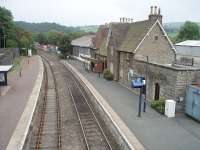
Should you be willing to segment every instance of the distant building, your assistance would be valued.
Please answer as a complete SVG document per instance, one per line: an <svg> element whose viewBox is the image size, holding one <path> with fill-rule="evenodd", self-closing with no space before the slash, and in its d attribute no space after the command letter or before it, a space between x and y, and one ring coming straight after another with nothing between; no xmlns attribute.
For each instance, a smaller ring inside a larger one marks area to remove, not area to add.
<svg viewBox="0 0 200 150"><path fill-rule="evenodd" d="M85 57L88 58L94 57L95 53L95 49L93 43L93 41L94 35L87 35L83 36L79 38L72 40L71 44L73 47L72 53L73 57L79 60L83 61L86 59L84 59Z"/></svg>
<svg viewBox="0 0 200 150"><path fill-rule="evenodd" d="M191 63L191 59L193 59L193 63L196 64L200 64L200 41L196 40L188 40L186 41L185 41L178 43L174 45L177 51L177 60L182 61L180 60L190 61Z"/></svg>

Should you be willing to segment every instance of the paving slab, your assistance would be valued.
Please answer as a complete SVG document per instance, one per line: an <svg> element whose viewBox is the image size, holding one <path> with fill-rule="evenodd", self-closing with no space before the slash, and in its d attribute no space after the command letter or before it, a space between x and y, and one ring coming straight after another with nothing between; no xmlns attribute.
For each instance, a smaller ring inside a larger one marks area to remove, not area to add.
<svg viewBox="0 0 200 150"><path fill-rule="evenodd" d="M183 114L179 115L175 118L168 118L158 113L152 109L147 105L147 113L142 113L142 117L140 118L137 117L138 105L138 95L137 95L130 91L126 88L122 86L118 83L114 81L107 81L102 78L102 75L100 79L97 74L90 72L85 71L81 63L77 61L73 60L66 61L71 64L92 84L107 101L110 105L121 118L130 129L136 136L139 140L145 147L146 149L151 150L199 150L200 144L200 123L195 121Z"/></svg>
<svg viewBox="0 0 200 150"><path fill-rule="evenodd" d="M34 86L35 81L37 77L39 70L38 66L39 64L39 59L41 59L37 56L32 56L34 57L29 58L29 64L27 58L24 58L22 71L22 75L20 78L19 72L12 72L8 74L8 83L10 87L9 91L3 96L0 96L0 150L2 150L6 149L6 147L12 135L23 112L30 95Z"/></svg>

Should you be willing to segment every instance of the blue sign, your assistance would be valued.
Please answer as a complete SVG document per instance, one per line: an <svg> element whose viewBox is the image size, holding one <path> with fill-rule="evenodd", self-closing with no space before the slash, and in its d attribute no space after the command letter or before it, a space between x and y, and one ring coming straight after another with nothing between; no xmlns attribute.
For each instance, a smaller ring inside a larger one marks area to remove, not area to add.
<svg viewBox="0 0 200 150"><path fill-rule="evenodd" d="M139 77L131 81L133 89L134 88L143 88L141 87L145 86L145 78L143 77Z"/></svg>

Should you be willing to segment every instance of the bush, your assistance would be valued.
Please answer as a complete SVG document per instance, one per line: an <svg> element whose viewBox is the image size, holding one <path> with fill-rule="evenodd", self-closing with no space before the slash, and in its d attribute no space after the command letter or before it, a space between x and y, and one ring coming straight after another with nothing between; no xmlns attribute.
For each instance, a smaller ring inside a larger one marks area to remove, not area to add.
<svg viewBox="0 0 200 150"><path fill-rule="evenodd" d="M162 114L164 114L165 108L165 100L161 99L159 100L150 102L152 108L161 113Z"/></svg>
<svg viewBox="0 0 200 150"><path fill-rule="evenodd" d="M103 77L107 80L113 80L113 75L110 71L109 69L105 69L103 72Z"/></svg>
<svg viewBox="0 0 200 150"><path fill-rule="evenodd" d="M33 46L31 46L32 53L33 55L37 55L37 49Z"/></svg>
<svg viewBox="0 0 200 150"><path fill-rule="evenodd" d="M27 56L28 54L28 50L25 48L21 48L20 51L20 55L23 56Z"/></svg>

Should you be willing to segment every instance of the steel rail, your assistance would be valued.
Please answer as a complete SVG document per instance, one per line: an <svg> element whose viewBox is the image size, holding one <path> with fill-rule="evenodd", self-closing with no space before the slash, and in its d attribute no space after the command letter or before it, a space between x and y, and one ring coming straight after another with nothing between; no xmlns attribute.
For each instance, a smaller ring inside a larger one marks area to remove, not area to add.
<svg viewBox="0 0 200 150"><path fill-rule="evenodd" d="M55 87L56 94L56 98L57 112L57 130L58 142L57 140L58 144L58 150L61 150L62 148L62 138L61 133L62 135L61 126L61 116L60 107L59 98L57 85L56 80L55 74L52 67L50 63L50 60L48 58L41 55L40 56L44 59L45 59L49 66L52 73Z"/></svg>
<svg viewBox="0 0 200 150"><path fill-rule="evenodd" d="M48 81L49 80L48 78L47 67L45 63L45 61L48 65L51 71L53 79L54 87L55 85L56 107L56 111L57 131L57 146L58 150L61 150L62 148L61 130L61 123L60 106L58 92L58 90L55 75L52 67L48 59L45 57L41 55L44 66L46 80L45 83L45 88L44 101L42 105L41 115L39 124L39 128L37 134L36 145L35 150L39 150L41 149L40 146L42 143L41 144L43 130L45 121L46 106L47 100Z"/></svg>
<svg viewBox="0 0 200 150"><path fill-rule="evenodd" d="M89 145L87 141L86 135L84 129L83 124L80 118L80 117L76 104L73 96L70 88L69 87L68 85L67 87L68 89L73 102L73 104L75 108L76 113L80 124L83 135L84 136L84 140L86 144L86 148L89 150L89 148L90 150Z"/></svg>
<svg viewBox="0 0 200 150"><path fill-rule="evenodd" d="M72 73L70 71L72 79L75 84L76 88L77 86L78 88L80 92L80 93L84 99L86 103L89 108L90 112L91 112L93 117L94 117L95 121L95 122L97 125L107 144L110 150L112 150L112 148L104 132L103 131L103 130L96 116L89 103L88 102L88 101L80 88L74 78ZM78 117L79 122L81 127L82 133L83 131L84 138L86 145L86 146L88 150L90 149L87 138L86 134L84 130L84 126L81 120L80 113L79 115L79 110L77 109L77 105L74 99L74 97L70 88L69 87L68 85L68 89L74 105L76 112L76 113Z"/></svg>
<svg viewBox="0 0 200 150"><path fill-rule="evenodd" d="M93 117L94 117L97 124L100 130L103 135L103 136L105 139L110 149L111 150L112 150L111 144L110 144L108 139L103 130L103 129L100 124L92 108L91 109L91 105L89 104L87 99L83 93L83 92L79 86L78 85L75 79L74 78L73 76L73 80L76 85L81 93L81 94L89 107L89 108L92 113Z"/></svg>

